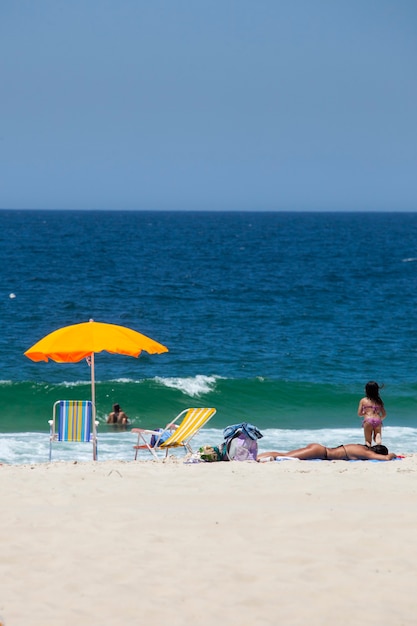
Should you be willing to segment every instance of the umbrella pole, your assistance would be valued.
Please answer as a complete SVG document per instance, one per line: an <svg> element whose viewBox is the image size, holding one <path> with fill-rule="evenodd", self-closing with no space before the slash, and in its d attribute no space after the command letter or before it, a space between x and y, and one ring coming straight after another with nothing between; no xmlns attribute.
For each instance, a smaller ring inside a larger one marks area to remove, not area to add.
<svg viewBox="0 0 417 626"><path fill-rule="evenodd" d="M94 358L94 352L92 352L91 357L90 363L91 373L91 393L93 414L92 418L93 442L93 460L97 460L97 440L96 417L95 392L95 381Z"/></svg>
<svg viewBox="0 0 417 626"><path fill-rule="evenodd" d="M91 355L90 359L91 377L91 397L93 405L94 407L95 405L95 381L94 360L94 351Z"/></svg>

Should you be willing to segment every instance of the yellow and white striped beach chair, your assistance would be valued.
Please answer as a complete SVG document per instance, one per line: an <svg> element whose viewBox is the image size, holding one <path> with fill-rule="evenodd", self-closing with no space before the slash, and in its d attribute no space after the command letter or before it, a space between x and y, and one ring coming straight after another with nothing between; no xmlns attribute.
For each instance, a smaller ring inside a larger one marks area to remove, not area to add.
<svg viewBox="0 0 417 626"><path fill-rule="evenodd" d="M183 411L163 429L157 430L147 430L133 427L132 432L138 435L137 443L134 447L136 461L139 450L148 450L156 460L161 460L157 453L164 450L166 458L170 448L174 448L183 447L187 452L193 453L190 443L191 440L208 421L213 417L216 412L216 408L188 408ZM180 420L182 416L183 418L180 424L176 427L176 422ZM166 434L171 432L173 433L166 439Z"/></svg>
<svg viewBox="0 0 417 626"><path fill-rule="evenodd" d="M51 462L52 454L52 444L55 442L91 442L93 446L93 460L97 460L97 426L98 422L95 421L95 413L92 401L59 400L53 404L53 419L49 420L50 430L50 442L49 459Z"/></svg>

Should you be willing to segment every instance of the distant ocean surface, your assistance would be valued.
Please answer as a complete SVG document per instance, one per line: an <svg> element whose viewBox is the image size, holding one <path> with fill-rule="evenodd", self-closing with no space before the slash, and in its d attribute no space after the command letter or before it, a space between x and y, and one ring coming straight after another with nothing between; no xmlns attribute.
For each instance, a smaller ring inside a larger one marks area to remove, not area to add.
<svg viewBox="0 0 417 626"><path fill-rule="evenodd" d="M98 211L0 211L0 402L0 463L34 463L48 461L48 423L57 399L88 399L90 395L90 369L85 361L76 364L34 363L22 354L43 336L62 326L93 320L128 326L168 346L169 353L151 356L144 353L137 358L101 353L95 357L97 415L99 420L99 459L132 459L134 438L130 432L116 432L104 422L114 402L119 402L134 426L160 427L188 406L215 406L218 413L197 438L197 444L218 444L227 425L248 420L264 432L259 448L285 450L315 441L329 445L364 441L357 407L368 379L385 384L381 393L388 415L382 441L395 452L417 453L417 213L116 212ZM91 459L91 447L83 444L74 455L74 447L55 446L57 459Z"/></svg>

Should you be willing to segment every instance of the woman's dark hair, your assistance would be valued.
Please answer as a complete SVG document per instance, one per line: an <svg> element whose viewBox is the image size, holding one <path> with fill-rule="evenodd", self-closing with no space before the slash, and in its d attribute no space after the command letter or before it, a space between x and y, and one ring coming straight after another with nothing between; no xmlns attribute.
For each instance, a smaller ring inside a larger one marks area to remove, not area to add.
<svg viewBox="0 0 417 626"><path fill-rule="evenodd" d="M375 445L370 448L371 450L377 454L384 455L388 455L389 452L387 447L383 445L379 444L380 445Z"/></svg>
<svg viewBox="0 0 417 626"><path fill-rule="evenodd" d="M384 404L379 394L379 389L384 387L383 386L383 385L380 387L377 382L373 381L369 381L365 386L365 390L366 396L377 404L383 407L385 405Z"/></svg>

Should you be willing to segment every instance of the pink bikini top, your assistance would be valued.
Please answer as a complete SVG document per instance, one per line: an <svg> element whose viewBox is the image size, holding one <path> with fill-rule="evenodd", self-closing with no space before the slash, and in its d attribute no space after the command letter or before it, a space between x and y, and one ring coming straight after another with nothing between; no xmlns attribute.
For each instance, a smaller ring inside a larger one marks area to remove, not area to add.
<svg viewBox="0 0 417 626"><path fill-rule="evenodd" d="M379 411L380 413L382 407L377 405L365 405L362 407L362 411L363 415L366 411L366 410L371 409L375 414L379 414Z"/></svg>

